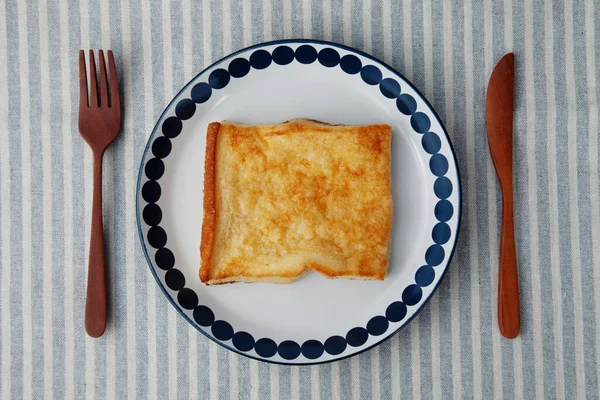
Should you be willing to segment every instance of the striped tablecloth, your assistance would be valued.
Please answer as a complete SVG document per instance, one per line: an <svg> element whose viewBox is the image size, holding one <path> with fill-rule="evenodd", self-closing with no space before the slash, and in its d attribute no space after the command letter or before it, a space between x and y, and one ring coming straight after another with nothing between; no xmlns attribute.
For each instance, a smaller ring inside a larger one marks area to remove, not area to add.
<svg viewBox="0 0 600 400"><path fill-rule="evenodd" d="M383 0L306 2L266 0L184 1L31 1L1 0L0 15L0 399L79 398L343 398L598 398L600 369L600 275L600 216L598 72L600 59L600 4L596 1L401 1ZM138 242L134 210L136 173L143 148L157 117L174 94L202 68L234 50L266 40L303 37L335 41L364 50L398 69L424 93L443 119L454 143L462 175L464 210L458 248L450 269L431 301L408 327L375 349L341 362L311 367L285 367L256 362L227 351L206 339L180 317L158 288L147 267ZM105 155L104 214L110 289L110 318L107 333L99 340L88 339L82 327L92 188L91 155L77 131L77 52L80 48L113 49L121 76L124 111L124 130ZM516 234L522 299L522 333L515 341L502 339L497 328L496 305L500 194L487 146L484 115L486 84L495 62L508 51L516 53L515 179Z"/></svg>

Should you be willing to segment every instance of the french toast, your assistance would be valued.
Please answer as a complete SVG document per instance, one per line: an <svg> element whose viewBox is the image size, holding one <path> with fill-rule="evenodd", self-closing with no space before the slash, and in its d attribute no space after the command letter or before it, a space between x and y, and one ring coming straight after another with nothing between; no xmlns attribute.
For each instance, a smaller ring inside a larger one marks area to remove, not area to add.
<svg viewBox="0 0 600 400"><path fill-rule="evenodd" d="M312 120L294 119L278 125L247 125L230 122L214 122L208 125L204 180L204 212L200 244L201 265L199 273L201 281L208 285L236 282L260 282L291 283L311 269L329 278L342 278L383 280L387 273L392 219L391 172L391 127L385 124L364 126L331 125Z"/></svg>

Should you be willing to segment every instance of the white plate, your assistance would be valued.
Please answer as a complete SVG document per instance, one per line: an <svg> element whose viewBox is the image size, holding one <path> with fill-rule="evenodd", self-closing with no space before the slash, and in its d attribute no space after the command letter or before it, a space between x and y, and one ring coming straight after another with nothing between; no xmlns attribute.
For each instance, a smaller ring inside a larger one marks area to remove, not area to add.
<svg viewBox="0 0 600 400"><path fill-rule="evenodd" d="M168 106L158 121L146 147L141 163L137 191L137 216L141 243L152 273L171 302L189 322L210 338L233 351L261 360L289 364L310 364L331 361L356 354L383 341L407 323L419 311L438 285L448 265L456 243L460 214L460 187L455 158L447 133L432 108L411 84L394 70L370 56L350 48L331 43L302 40L291 40L266 43L239 51L210 66L187 84ZM329 280L313 272L290 285L258 283L205 286L198 278L200 233L202 220L203 178L206 127L212 121L229 120L251 124L275 124L294 118L308 118L336 124L356 125L386 123L393 127L392 152L392 182L394 215L389 273L384 281Z"/></svg>

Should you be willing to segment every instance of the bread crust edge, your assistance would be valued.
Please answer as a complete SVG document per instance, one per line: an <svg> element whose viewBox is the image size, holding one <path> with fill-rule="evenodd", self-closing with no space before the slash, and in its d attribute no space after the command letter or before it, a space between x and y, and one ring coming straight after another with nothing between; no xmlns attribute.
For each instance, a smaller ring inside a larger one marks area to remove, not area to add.
<svg viewBox="0 0 600 400"><path fill-rule="evenodd" d="M221 125L219 122L213 122L208 125L207 132L205 161L204 180L203 215L200 250L201 264L199 272L200 279L204 284L209 284L210 277L210 268L215 238L217 218L216 201L216 161L217 141L218 135Z"/></svg>

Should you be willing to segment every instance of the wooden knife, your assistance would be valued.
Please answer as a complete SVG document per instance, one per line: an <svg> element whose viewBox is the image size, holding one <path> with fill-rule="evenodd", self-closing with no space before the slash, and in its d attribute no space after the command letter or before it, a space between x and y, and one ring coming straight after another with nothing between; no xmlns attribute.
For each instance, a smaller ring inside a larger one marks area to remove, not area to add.
<svg viewBox="0 0 600 400"><path fill-rule="evenodd" d="M498 320L501 333L507 338L514 338L518 335L520 328L520 308L518 280L514 235L512 170L513 152L513 117L514 95L514 54L508 53L497 64L490 78L486 98L486 121L488 142L492 159L498 176L502 192L502 220L500 248L498 291Z"/></svg>

